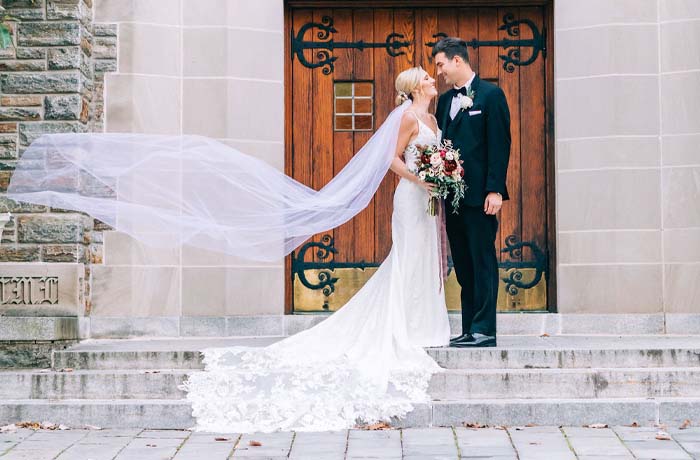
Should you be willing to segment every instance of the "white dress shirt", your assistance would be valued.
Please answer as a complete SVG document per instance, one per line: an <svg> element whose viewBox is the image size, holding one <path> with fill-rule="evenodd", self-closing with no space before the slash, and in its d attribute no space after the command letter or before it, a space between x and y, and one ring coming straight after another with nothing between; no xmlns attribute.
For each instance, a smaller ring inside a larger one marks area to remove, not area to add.
<svg viewBox="0 0 700 460"><path fill-rule="evenodd" d="M450 118L453 120L458 113L461 107L461 98L464 96L460 93L453 97L450 110ZM468 88L471 84L476 74L474 72L472 76L463 87ZM458 89L462 88L455 85L454 88Z"/></svg>

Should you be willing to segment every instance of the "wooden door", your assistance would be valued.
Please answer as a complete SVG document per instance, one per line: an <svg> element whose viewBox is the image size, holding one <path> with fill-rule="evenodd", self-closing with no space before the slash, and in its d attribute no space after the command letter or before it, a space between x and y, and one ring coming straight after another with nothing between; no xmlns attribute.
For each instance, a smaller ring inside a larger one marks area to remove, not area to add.
<svg viewBox="0 0 700 460"><path fill-rule="evenodd" d="M551 14L548 6L468 7L434 7L435 2L424 2L432 7L333 8L288 6L287 15L289 61L287 67L286 174L316 189L323 187L362 146L395 106L394 79L403 69L419 65L431 74L436 75L431 55L432 44L443 35L461 37L470 43L470 62L480 77L496 84L504 90L510 107L512 146L507 183L512 198L502 206L497 244L501 265L500 310L544 310L548 309L547 288L551 275L547 268L553 245L550 240L552 200L548 198L549 137L547 95L549 74L547 65L545 27ZM387 255L391 246L391 217L393 193L399 178L389 171L369 206L348 223L324 234L315 236L288 258L287 311L302 312L332 310L339 308L357 291ZM453 272L448 279L446 290L448 309L459 309L458 287ZM447 89L442 78L438 78L440 93Z"/></svg>

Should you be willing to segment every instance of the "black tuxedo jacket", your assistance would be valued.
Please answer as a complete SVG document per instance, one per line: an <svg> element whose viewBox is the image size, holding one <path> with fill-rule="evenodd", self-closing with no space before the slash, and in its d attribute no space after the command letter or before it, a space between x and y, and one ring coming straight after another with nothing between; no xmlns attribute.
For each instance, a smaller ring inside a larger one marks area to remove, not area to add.
<svg viewBox="0 0 700 460"><path fill-rule="evenodd" d="M454 148L459 149L465 172L464 178L467 188L464 199L461 206L483 206L486 195L490 192L500 192L504 201L510 198L505 184L511 144L509 108L503 91L492 83L481 80L476 75L471 84L474 95L474 103L471 108L458 111L453 121L449 116L453 95L451 90L440 96L437 106L436 117L444 139L452 140Z"/></svg>

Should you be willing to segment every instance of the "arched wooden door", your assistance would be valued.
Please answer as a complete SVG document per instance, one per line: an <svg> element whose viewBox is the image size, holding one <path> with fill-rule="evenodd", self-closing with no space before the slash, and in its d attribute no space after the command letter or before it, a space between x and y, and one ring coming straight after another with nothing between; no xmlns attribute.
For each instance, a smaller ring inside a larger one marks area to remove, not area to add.
<svg viewBox="0 0 700 460"><path fill-rule="evenodd" d="M317 190L326 184L367 140L394 107L394 79L404 68L419 65L436 76L431 54L432 45L441 35L458 36L470 42L470 62L479 76L500 86L505 92L511 112L512 149L507 184L512 198L502 208L498 241L502 279L499 294L499 310L545 310L552 307L552 274L549 268L553 254L551 148L551 65L548 61L546 29L551 17L551 5L440 7L438 2L397 2L402 7L391 7L391 2L347 2L362 7L339 7L337 2L291 1L287 6L287 45L289 59L286 69L286 173ZM398 177L389 172L369 207L345 225L312 239L287 259L287 312L333 311L341 307L364 283L390 251L392 199ZM460 309L457 282L452 272L446 287L448 309ZM440 77L440 92L448 90Z"/></svg>

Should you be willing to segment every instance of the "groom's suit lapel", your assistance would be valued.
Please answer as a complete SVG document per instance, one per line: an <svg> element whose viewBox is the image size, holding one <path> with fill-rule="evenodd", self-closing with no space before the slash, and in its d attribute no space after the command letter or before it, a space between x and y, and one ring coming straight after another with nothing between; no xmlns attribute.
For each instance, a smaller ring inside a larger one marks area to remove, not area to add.
<svg viewBox="0 0 700 460"><path fill-rule="evenodd" d="M441 126L443 127L442 132L442 137L443 141L446 137L446 134L450 125L452 121L449 116L451 103L451 98L445 97L446 100L443 104L444 108L442 114L437 114L442 118L442 122Z"/></svg>
<svg viewBox="0 0 700 460"><path fill-rule="evenodd" d="M450 124L453 125L453 129L457 129L465 116L468 118L468 114L464 114L470 110L465 108L464 110L460 108L457 114ZM475 75L470 86L474 93L474 103L476 106L476 100L479 96L478 89L480 81L478 75ZM448 117L449 115L449 109L448 111Z"/></svg>

